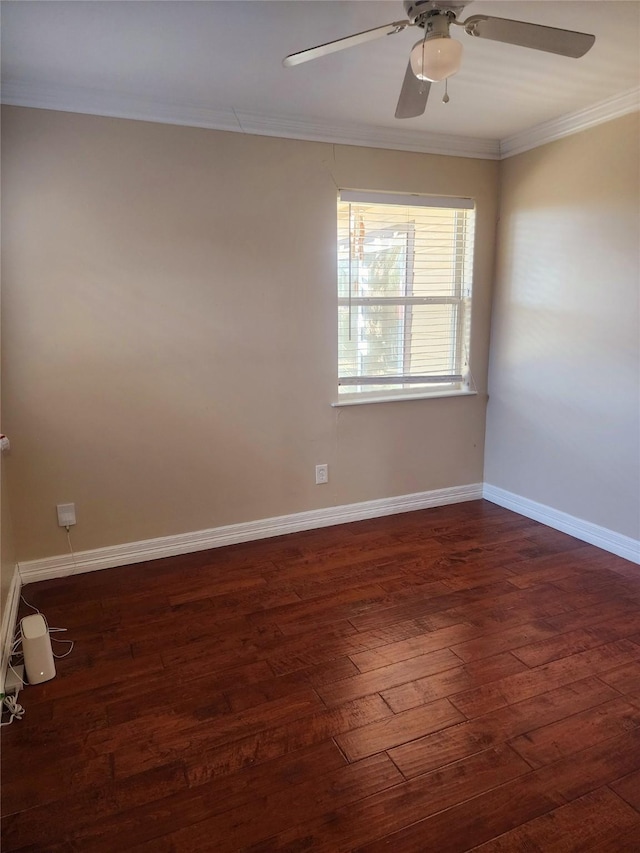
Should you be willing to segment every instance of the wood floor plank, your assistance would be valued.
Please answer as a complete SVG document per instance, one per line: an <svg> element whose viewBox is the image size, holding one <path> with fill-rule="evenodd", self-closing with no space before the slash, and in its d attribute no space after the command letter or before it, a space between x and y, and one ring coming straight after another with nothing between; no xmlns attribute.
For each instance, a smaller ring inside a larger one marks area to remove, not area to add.
<svg viewBox="0 0 640 853"><path fill-rule="evenodd" d="M444 611L430 614L418 618L404 620L387 625L372 628L366 631L357 632L358 638L366 637L370 643L362 649L374 649L387 644L394 643L437 631L443 628L448 628L465 622L464 617ZM358 649L352 649L353 653L357 653Z"/></svg>
<svg viewBox="0 0 640 853"><path fill-rule="evenodd" d="M592 745L640 726L640 710L621 699L616 699L567 718L536 729L509 741L510 745L535 768L540 767Z"/></svg>
<svg viewBox="0 0 640 853"><path fill-rule="evenodd" d="M640 813L640 771L636 771L611 784L610 787L619 796L635 808Z"/></svg>
<svg viewBox="0 0 640 853"><path fill-rule="evenodd" d="M284 634L291 634L308 630L309 625L320 626L331 622L350 618L369 611L376 603L381 605L389 599L389 594L377 584L367 584L362 586L328 594L321 598L307 599L286 604L280 607L266 609L249 614L249 621L255 624L261 624L265 622L275 622ZM437 584L438 590L442 586Z"/></svg>
<svg viewBox="0 0 640 853"><path fill-rule="evenodd" d="M331 811L337 806L344 807L356 801L399 784L404 779L386 755L380 754L322 776L307 780L297 785L292 785L279 792L268 794L249 811L244 806L177 831L169 836L177 853L205 849L212 837L216 838L216 849L222 853L228 853L269 838L288 827L293 812L297 821L304 822Z"/></svg>
<svg viewBox="0 0 640 853"><path fill-rule="evenodd" d="M352 622L358 630L365 630L376 627L393 624L395 622L415 618L419 618L439 611L451 609L476 601L480 601L489 596L496 597L514 592L514 588L509 582L505 581L490 584L470 590L464 590L440 595L430 599L426 597L417 602L405 603L359 615L352 618Z"/></svg>
<svg viewBox="0 0 640 853"><path fill-rule="evenodd" d="M231 710L224 691L233 688L237 690L247 689L252 685L272 676L272 671L266 662L262 661L228 669L214 675L206 675L193 680L178 690L168 692L162 688L171 677L164 670L148 692L136 691L136 695L107 704L106 710L110 724L114 725L137 719L140 715L140 708L142 703L146 713L153 711L159 713L169 708L174 709L186 706L196 708L209 706L216 700Z"/></svg>
<svg viewBox="0 0 640 853"><path fill-rule="evenodd" d="M506 677L497 682L456 695L453 701L456 706L469 717L479 716L495 709L579 680L593 674L600 674L623 665L640 659L640 646L628 640L621 640L557 660L531 670Z"/></svg>
<svg viewBox="0 0 640 853"><path fill-rule="evenodd" d="M493 711L483 716L474 718L448 729L413 741L390 751L390 756L408 778L433 770L498 744L544 727L553 723L573 718L577 713L615 699L615 693L596 678L586 679Z"/></svg>
<svg viewBox="0 0 640 853"><path fill-rule="evenodd" d="M167 836L160 838L155 838L150 841L140 843L128 848L128 853L174 853L174 848ZM53 853L58 853L58 851L53 851Z"/></svg>
<svg viewBox="0 0 640 853"><path fill-rule="evenodd" d="M636 824L633 828L618 835L613 835L606 840L602 839L598 839L595 845L585 848L593 853L636 853L640 848L640 824Z"/></svg>
<svg viewBox="0 0 640 853"><path fill-rule="evenodd" d="M2 729L2 851L8 853L112 853L123 849L145 853L232 853L391 851L395 853L465 853L471 849L548 852L553 850L634 851L640 848L640 575L628 562L486 501L473 501L289 535L29 585L26 597L76 641L72 655L57 662L57 678L21 691L26 717Z"/></svg>
<svg viewBox="0 0 640 853"><path fill-rule="evenodd" d="M420 678L390 689L381 691L382 696L392 709L396 713L471 689L519 672L526 671L526 666L509 652L505 652L441 672L431 676Z"/></svg>
<svg viewBox="0 0 640 853"><path fill-rule="evenodd" d="M577 629L555 637L548 638L522 646L513 650L514 654L530 667L534 667L574 654L631 636L640 630L640 610L636 613L621 615L614 622L587 628Z"/></svg>
<svg viewBox="0 0 640 853"><path fill-rule="evenodd" d="M535 819L493 840L474 848L479 853L511 853L515 850L543 850L552 853L573 853L577 850L592 848L599 849L601 845L610 842L624 830L635 829L640 823L640 815L607 788L603 788Z"/></svg>
<svg viewBox="0 0 640 853"><path fill-rule="evenodd" d="M349 700L374 693L441 671L452 668L460 664L460 659L447 648L415 657L405 661L383 667L342 680L328 686L319 688L318 691L323 700L330 706L339 705Z"/></svg>
<svg viewBox="0 0 640 853"><path fill-rule="evenodd" d="M357 761L363 758L433 732L443 729L465 719L445 698L437 701L393 716L337 736L336 741L350 761Z"/></svg>
<svg viewBox="0 0 640 853"><path fill-rule="evenodd" d="M532 623L524 624L502 630L491 631L485 629L479 638L475 638L464 642L451 644L451 647L464 662L468 662L486 657L499 651L513 651L522 646L526 646L538 641L557 636L558 632L543 621L537 621Z"/></svg>
<svg viewBox="0 0 640 853"><path fill-rule="evenodd" d="M564 758L535 771L535 776L541 780L546 789L569 800L573 800L602 786L610 784L623 777L640 769L640 729L636 728L624 734L606 740L602 740L591 746L568 755Z"/></svg>
<svg viewBox="0 0 640 853"><path fill-rule="evenodd" d="M635 602L622 598L607 599L602 597L597 603L565 613L546 618L547 624L556 629L558 634L588 626L594 626L603 622L614 622L619 616L630 613L637 613L640 609Z"/></svg>
<svg viewBox="0 0 640 853"><path fill-rule="evenodd" d="M287 788L293 784L324 775L345 766L348 762L333 739L327 739L319 743L283 754L269 761L250 765L230 774L223 775L199 774L193 772L194 764L188 774L188 781L191 788L201 787L200 793L206 794L211 815L251 805L251 801Z"/></svg>
<svg viewBox="0 0 640 853"><path fill-rule="evenodd" d="M73 666L69 666L64 670L60 666L58 675L54 680L33 686L30 690L36 701L54 700L78 694L104 686L112 685L116 682L133 682L142 675L147 675L150 671L161 672L163 668L161 657L156 654L137 659L127 653L118 656L114 659L90 665L77 672Z"/></svg>
<svg viewBox="0 0 640 853"><path fill-rule="evenodd" d="M13 761L11 770L7 768L6 760L3 756L2 799L2 812L4 816L36 807L44 803L55 809L55 802L70 789L80 790L100 784L112 778L111 762L109 756L92 757L89 753L81 762L74 757L61 757L53 764L41 766L36 774L25 772L27 764L21 773L17 762ZM61 794L60 779L65 779L65 786Z"/></svg>
<svg viewBox="0 0 640 853"><path fill-rule="evenodd" d="M635 661L628 664L601 674L601 679L622 693L627 694L640 694L640 661Z"/></svg>
<svg viewBox="0 0 640 853"><path fill-rule="evenodd" d="M309 683L315 687L322 687L332 683L358 674L358 670L349 657L345 656L323 663L312 666L302 671Z"/></svg>
<svg viewBox="0 0 640 853"><path fill-rule="evenodd" d="M164 765L125 780L113 781L83 789L67 789L64 796L56 802L54 810L47 803L3 817L2 831L3 849L11 849L31 845L41 850L47 850L49 844L57 838L61 821L78 832L92 825L98 818L109 817L127 809L170 797L186 789L187 785L183 764L178 763L171 765Z"/></svg>
<svg viewBox="0 0 640 853"><path fill-rule="evenodd" d="M472 847L498 836L553 810L564 802L560 797L549 793L541 782L530 774L518 778L417 822L379 840L358 848L354 853L393 853L398 850L404 853L463 853Z"/></svg>
<svg viewBox="0 0 640 853"><path fill-rule="evenodd" d="M491 596L456 606L445 612L458 617L460 621L465 621L483 628L486 633L495 632L543 620L548 625L551 618L602 602L601 596L596 593L564 593L551 584L541 584L526 590L520 590L513 588L513 592L505 593L495 598Z"/></svg>
<svg viewBox="0 0 640 853"><path fill-rule="evenodd" d="M528 766L506 748L488 751L430 774L417 778L356 802L345 808L337 809L319 819L296 826L272 838L265 844L251 848L251 853L263 853L293 849L312 850L316 853L346 853L355 847L375 841L421 819L466 801L472 797L525 774Z"/></svg>
<svg viewBox="0 0 640 853"><path fill-rule="evenodd" d="M479 629L464 623L423 634L404 640L378 647L374 649L355 653L350 656L360 672L366 672L377 669L431 652L454 646L463 641L468 637L477 637Z"/></svg>
<svg viewBox="0 0 640 853"><path fill-rule="evenodd" d="M218 713L204 718L189 716L186 726L177 728L170 714L162 719L163 727L156 730L151 724L151 714L136 720L90 734L87 739L87 745L100 754L113 753L115 773L118 778L134 773L139 773L160 763L181 760L188 755L213 748L288 722L294 722L318 709L320 703L313 690L302 688L288 696L264 703L257 707L234 713Z"/></svg>
<svg viewBox="0 0 640 853"><path fill-rule="evenodd" d="M379 695L375 694L346 703L339 707L317 711L299 719L214 748L187 755L184 759L190 784L200 784L213 778L235 772L239 769L264 762L310 745L316 744L340 734L392 716L392 711Z"/></svg>

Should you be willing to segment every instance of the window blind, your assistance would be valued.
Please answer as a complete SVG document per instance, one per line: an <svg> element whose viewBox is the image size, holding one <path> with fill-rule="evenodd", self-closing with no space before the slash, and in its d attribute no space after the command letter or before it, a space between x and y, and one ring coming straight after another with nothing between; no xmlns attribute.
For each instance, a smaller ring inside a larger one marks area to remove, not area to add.
<svg viewBox="0 0 640 853"><path fill-rule="evenodd" d="M338 351L339 392L352 394L386 391L415 391L420 388L462 385L468 372L468 358L475 212L473 200L341 191L338 206Z"/></svg>

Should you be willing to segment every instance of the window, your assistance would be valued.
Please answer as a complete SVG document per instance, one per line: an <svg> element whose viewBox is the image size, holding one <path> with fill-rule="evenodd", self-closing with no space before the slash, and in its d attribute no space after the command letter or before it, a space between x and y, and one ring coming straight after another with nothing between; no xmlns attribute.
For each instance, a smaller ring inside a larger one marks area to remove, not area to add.
<svg viewBox="0 0 640 853"><path fill-rule="evenodd" d="M339 402L460 392L469 391L469 349L474 232L474 205L472 200L342 191L338 205L338 372Z"/></svg>

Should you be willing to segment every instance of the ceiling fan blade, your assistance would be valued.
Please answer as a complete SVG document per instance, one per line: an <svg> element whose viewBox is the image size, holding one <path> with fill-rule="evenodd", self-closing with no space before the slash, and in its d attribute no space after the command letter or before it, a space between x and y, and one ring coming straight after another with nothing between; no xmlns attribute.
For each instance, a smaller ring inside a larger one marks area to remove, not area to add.
<svg viewBox="0 0 640 853"><path fill-rule="evenodd" d="M380 38L380 37L397 33L412 25L408 20L392 23L365 31L302 51L287 56L283 61L284 67L291 67L307 61L315 59L337 51Z"/></svg>
<svg viewBox="0 0 640 853"><path fill-rule="evenodd" d="M399 119L417 117L423 114L425 110L431 84L429 81L419 80L414 74L411 67L410 61L405 74L395 114L395 117Z"/></svg>
<svg viewBox="0 0 640 853"><path fill-rule="evenodd" d="M463 25L468 34L478 37L535 49L574 58L582 57L595 43L595 36L588 34L530 23L500 18L477 15L466 20Z"/></svg>

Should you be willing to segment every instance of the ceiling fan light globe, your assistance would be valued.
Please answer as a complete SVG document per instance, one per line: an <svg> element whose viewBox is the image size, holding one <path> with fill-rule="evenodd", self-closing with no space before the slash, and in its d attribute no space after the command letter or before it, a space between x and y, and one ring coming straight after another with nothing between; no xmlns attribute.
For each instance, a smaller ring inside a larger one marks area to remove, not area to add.
<svg viewBox="0 0 640 853"><path fill-rule="evenodd" d="M414 74L418 79L434 82L439 82L455 74L460 68L462 56L462 44L448 35L435 38L428 38L415 44L411 51L410 58L411 67Z"/></svg>

